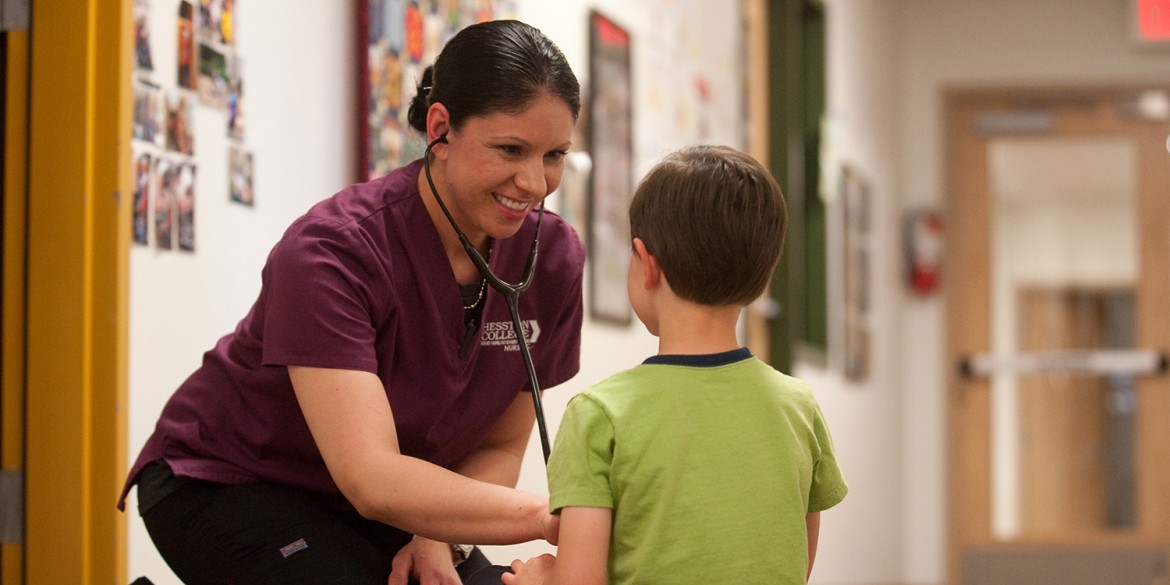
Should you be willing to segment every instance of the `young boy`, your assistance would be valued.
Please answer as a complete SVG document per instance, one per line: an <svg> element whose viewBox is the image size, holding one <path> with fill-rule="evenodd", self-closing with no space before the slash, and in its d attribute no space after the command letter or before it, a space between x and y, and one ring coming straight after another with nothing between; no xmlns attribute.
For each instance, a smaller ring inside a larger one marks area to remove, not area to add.
<svg viewBox="0 0 1170 585"><path fill-rule="evenodd" d="M629 214L633 251L628 273L628 294L637 317L659 341L659 353L636 367L608 378L569 401L548 466L551 509L561 515L558 556L545 555L511 565L515 574L503 575L504 584L757 583L805 583L815 558L820 512L842 501L847 491L822 414L807 386L754 358L738 341L735 329L741 309L763 293L778 261L786 228L786 209L781 190L770 173L749 156L726 147L700 146L676 151L651 170L636 190Z"/></svg>

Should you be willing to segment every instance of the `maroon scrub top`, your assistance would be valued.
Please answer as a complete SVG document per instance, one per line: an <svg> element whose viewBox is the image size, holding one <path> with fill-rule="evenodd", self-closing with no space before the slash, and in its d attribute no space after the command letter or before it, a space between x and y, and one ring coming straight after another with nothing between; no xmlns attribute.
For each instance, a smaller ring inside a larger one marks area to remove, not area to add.
<svg viewBox="0 0 1170 585"><path fill-rule="evenodd" d="M164 458L176 475L232 484L271 481L341 498L300 411L285 365L362 370L379 376L392 408L402 453L451 469L473 452L514 398L529 385L504 298L489 287L480 325L464 355L460 352L467 332L459 287L416 184L422 161L416 161L380 179L351 186L318 204L290 226L267 258L259 297L241 323L205 354L202 365L173 394L129 474L118 507L146 463ZM540 234L540 253L533 285L520 297L520 314L542 389L570 379L579 369L584 249L571 225L546 210ZM511 283L521 280L537 221L533 211L516 236L496 242L489 262L494 272Z"/></svg>

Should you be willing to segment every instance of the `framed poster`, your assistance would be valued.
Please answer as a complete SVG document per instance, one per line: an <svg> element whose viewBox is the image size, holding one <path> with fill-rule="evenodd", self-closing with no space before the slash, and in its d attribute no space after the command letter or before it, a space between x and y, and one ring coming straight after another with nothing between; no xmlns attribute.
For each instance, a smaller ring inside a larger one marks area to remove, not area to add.
<svg viewBox="0 0 1170 585"><path fill-rule="evenodd" d="M869 283L870 259L868 238L870 223L871 206L869 185L851 168L845 167L842 174L843 252L843 281L845 294L843 344L843 363L845 376L849 381L860 382L868 378L870 367L871 342L868 322L871 304Z"/></svg>
<svg viewBox="0 0 1170 585"><path fill-rule="evenodd" d="M589 21L590 94L588 100L588 141L592 162L588 209L587 230L588 259L591 275L588 292L590 317L596 320L618 324L630 324L632 316L626 286L628 264L631 252L628 219L628 210L633 188L632 165L632 120L631 39L629 33L598 11L591 11Z"/></svg>

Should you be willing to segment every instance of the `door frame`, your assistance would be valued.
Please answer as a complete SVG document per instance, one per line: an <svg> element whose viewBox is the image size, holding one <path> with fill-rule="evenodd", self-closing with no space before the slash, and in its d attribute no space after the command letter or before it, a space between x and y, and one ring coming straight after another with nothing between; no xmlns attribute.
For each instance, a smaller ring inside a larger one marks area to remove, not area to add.
<svg viewBox="0 0 1170 585"><path fill-rule="evenodd" d="M2 272L3 289L0 295L3 317L0 321L0 367L0 470L9 484L22 484L21 476L24 466L24 391L25 243L27 140L29 37L27 30L15 30L4 33L5 48L3 112L4 122L3 173L3 243ZM21 543L5 541L0 546L0 585L15 585L23 582L23 547ZM7 522L24 524L21 519L8 519ZM13 485L5 485L6 489L24 490Z"/></svg>
<svg viewBox="0 0 1170 585"><path fill-rule="evenodd" d="M21 276L16 296L5 294L5 316L10 296L22 321L14 330L7 318L4 327L4 421L9 420L11 403L22 418L17 439L4 432L5 467L15 458L23 471L24 524L21 544L4 548L3 585L22 583L74 583L87 585L126 582L126 519L115 506L126 469L128 279L131 187L130 148L133 40L133 4L131 0L38 0L33 3L25 53L9 52L10 61L23 58L24 91L10 83L7 89L5 169L21 171L5 174L5 293L12 273ZM10 32L10 50L19 37ZM14 132L23 123L24 137ZM19 233L7 228L22 224Z"/></svg>
<svg viewBox="0 0 1170 585"><path fill-rule="evenodd" d="M946 93L944 101L946 196L948 217L946 317L948 321L947 363L948 513L947 582L961 583L964 553L974 547L1013 549L1041 546L1078 546L1101 549L1152 544L1170 550L1170 426L1154 422L1170 418L1170 375L1149 376L1138 379L1137 446L1137 528L1130 534L1102 535L1100 539L1070 538L1063 542L997 542L992 535L991 517L990 380L965 376L961 365L967 357L991 351L991 204L987 150L992 140L1004 138L1005 134L980 134L974 124L982 114L1045 110L1053 113L1052 137L1127 135L1164 146L1167 125L1130 120L1099 104L1117 102L1148 86L1120 87L955 89ZM1142 236L1139 251L1142 275L1136 290L1138 309L1137 347L1167 352L1170 347L1170 252L1170 198L1164 195L1170 183L1170 159L1164 147L1138 150L1138 229Z"/></svg>

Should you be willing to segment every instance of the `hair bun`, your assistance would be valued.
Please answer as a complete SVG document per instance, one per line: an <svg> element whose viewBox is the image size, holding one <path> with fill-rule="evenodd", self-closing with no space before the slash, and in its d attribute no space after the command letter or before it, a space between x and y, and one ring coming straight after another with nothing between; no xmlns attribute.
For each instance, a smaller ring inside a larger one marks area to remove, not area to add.
<svg viewBox="0 0 1170 585"><path fill-rule="evenodd" d="M433 64L425 68L421 78L416 88L416 93L409 104L407 114L407 121L410 126L421 133L426 134L426 117L429 106L429 96L431 92L433 84Z"/></svg>

